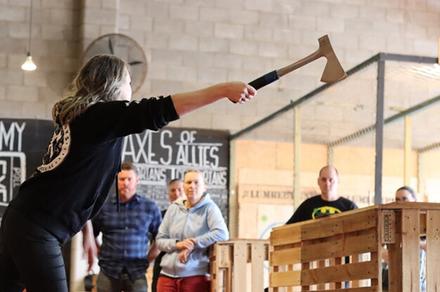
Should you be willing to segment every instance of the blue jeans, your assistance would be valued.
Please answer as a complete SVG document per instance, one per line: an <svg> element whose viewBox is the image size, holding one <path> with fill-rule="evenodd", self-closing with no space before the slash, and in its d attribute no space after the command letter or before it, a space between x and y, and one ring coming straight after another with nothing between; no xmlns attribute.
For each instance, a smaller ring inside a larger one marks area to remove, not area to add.
<svg viewBox="0 0 440 292"><path fill-rule="evenodd" d="M148 288L147 287L147 281L145 276L141 278L133 280L130 280L128 276L124 275L119 279L115 279L107 276L101 271L98 276L97 281L97 292L122 292L120 291L128 292L147 292Z"/></svg>

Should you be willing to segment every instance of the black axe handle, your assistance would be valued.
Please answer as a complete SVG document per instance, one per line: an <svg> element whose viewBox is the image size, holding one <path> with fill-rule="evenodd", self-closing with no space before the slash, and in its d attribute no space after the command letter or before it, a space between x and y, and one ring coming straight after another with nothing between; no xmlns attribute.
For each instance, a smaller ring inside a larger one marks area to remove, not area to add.
<svg viewBox="0 0 440 292"><path fill-rule="evenodd" d="M257 90L279 79L279 77L276 69L273 71L268 73L250 82L249 84Z"/></svg>

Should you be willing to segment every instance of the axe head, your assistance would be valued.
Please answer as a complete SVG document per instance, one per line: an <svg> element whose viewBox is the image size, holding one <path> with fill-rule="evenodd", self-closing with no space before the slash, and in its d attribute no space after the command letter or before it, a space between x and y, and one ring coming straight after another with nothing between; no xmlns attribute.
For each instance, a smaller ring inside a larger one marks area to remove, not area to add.
<svg viewBox="0 0 440 292"><path fill-rule="evenodd" d="M344 79L347 75L334 52L327 34L318 39L320 48L318 50L322 56L326 57L327 61L321 79L322 82L329 83L335 82Z"/></svg>

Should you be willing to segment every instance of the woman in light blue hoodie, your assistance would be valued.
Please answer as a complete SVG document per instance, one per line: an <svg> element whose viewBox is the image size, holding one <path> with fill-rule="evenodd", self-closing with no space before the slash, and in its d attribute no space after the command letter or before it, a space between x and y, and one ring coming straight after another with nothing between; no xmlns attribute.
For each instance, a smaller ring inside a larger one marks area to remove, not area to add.
<svg viewBox="0 0 440 292"><path fill-rule="evenodd" d="M187 199L178 200L169 207L159 229L156 241L160 250L166 252L161 261L162 270L158 281L157 292L184 292L188 291L206 292L210 291L208 247L219 241L228 240L229 234L224 219L218 207L212 200L206 190L203 173L192 169L185 172L184 179L184 191Z"/></svg>

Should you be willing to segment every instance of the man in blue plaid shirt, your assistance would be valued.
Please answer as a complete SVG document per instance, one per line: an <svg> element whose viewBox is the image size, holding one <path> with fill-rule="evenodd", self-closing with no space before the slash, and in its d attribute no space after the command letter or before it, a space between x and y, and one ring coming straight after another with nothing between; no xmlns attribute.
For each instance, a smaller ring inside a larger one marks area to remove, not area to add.
<svg viewBox="0 0 440 292"><path fill-rule="evenodd" d="M147 292L146 270L149 263L153 261L159 252L154 242L161 220L160 210L156 203L152 200L136 194L137 185L139 181L137 171L133 164L124 162L118 176L119 207L118 211L116 198L109 198L97 216L92 220L95 237L102 232L102 245L99 250L98 257L98 263L101 269L97 281L97 292ZM149 249L150 238L153 241Z"/></svg>

